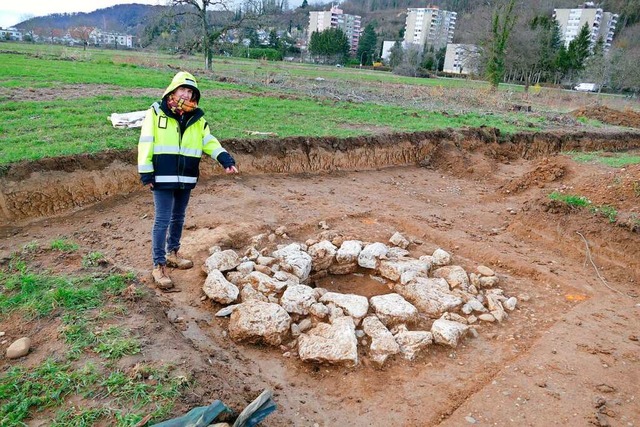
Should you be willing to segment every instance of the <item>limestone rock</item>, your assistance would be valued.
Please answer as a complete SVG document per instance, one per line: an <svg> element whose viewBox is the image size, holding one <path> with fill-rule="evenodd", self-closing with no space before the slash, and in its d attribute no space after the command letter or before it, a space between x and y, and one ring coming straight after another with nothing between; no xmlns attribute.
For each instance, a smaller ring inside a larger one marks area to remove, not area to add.
<svg viewBox="0 0 640 427"><path fill-rule="evenodd" d="M222 272L232 270L238 266L241 262L240 258L236 252L232 250L227 250L216 252L209 256L203 265L202 269L207 275L213 270L218 270Z"/></svg>
<svg viewBox="0 0 640 427"><path fill-rule="evenodd" d="M395 285L394 290L415 306L420 312L430 317L439 317L445 312L455 310L458 306L462 305L462 299L448 291L443 290L444 286L448 289L446 282L442 285L443 279L431 279L418 278L417 280L406 285Z"/></svg>
<svg viewBox="0 0 640 427"><path fill-rule="evenodd" d="M482 276L494 276L495 274L495 272L491 269L490 268L483 265L479 265L476 269L478 273Z"/></svg>
<svg viewBox="0 0 640 427"><path fill-rule="evenodd" d="M487 310L481 302L474 298L472 298L467 301L462 308L462 312L465 314L470 314L474 312L477 312L482 313L487 312Z"/></svg>
<svg viewBox="0 0 640 427"><path fill-rule="evenodd" d="M434 265L441 266L445 266L450 264L451 260L451 255L447 252L440 248L438 248L432 253L433 261Z"/></svg>
<svg viewBox="0 0 640 427"><path fill-rule="evenodd" d="M206 280L202 288L207 297L222 304L229 304L233 302L238 298L239 290L237 286L227 280L219 270L211 270L208 275Z"/></svg>
<svg viewBox="0 0 640 427"><path fill-rule="evenodd" d="M465 336L469 328L468 326L461 323L444 319L441 318L435 321L431 327L431 331L433 335L433 338L436 343L447 345L454 348L458 346L458 341Z"/></svg>
<svg viewBox="0 0 640 427"><path fill-rule="evenodd" d="M302 281L306 280L311 272L312 262L311 256L302 250L299 244L293 243L273 252L273 256L279 260L282 268L286 271L292 272L295 275Z"/></svg>
<svg viewBox="0 0 640 427"><path fill-rule="evenodd" d="M229 335L234 341L251 342L264 342L270 345L280 345L286 335L289 331L291 323L291 318L284 309L277 304L261 302L253 300L238 305L231 315L229 326Z"/></svg>
<svg viewBox="0 0 640 427"><path fill-rule="evenodd" d="M381 260L379 266L379 271L380 275L393 281L399 281L406 272L408 274L404 276L406 281L409 281L416 277L421 276L427 277L430 266L422 261L411 258L404 258L406 259L392 260Z"/></svg>
<svg viewBox="0 0 640 427"><path fill-rule="evenodd" d="M358 265L356 261L352 263L344 264L332 264L328 270L330 274L339 275L344 275L353 273L357 271Z"/></svg>
<svg viewBox="0 0 640 427"><path fill-rule="evenodd" d="M245 302L253 300L257 300L263 302L268 302L268 299L266 295L258 291L249 284L245 284L242 288L240 292L240 298L242 302Z"/></svg>
<svg viewBox="0 0 640 427"><path fill-rule="evenodd" d="M253 261L246 261L239 264L236 268L236 270L244 275L246 275L250 273L254 270L255 264Z"/></svg>
<svg viewBox="0 0 640 427"><path fill-rule="evenodd" d="M258 271L252 272L243 279L243 282L246 283L251 284L255 289L264 294L277 293L283 290L287 286L286 282L282 282L265 274Z"/></svg>
<svg viewBox="0 0 640 427"><path fill-rule="evenodd" d="M492 314L488 313L485 313L478 316L479 321L480 320L488 322L493 322L496 320L494 316Z"/></svg>
<svg viewBox="0 0 640 427"><path fill-rule="evenodd" d="M260 255L259 251L254 247L249 247L245 252L245 256L248 260L252 261L256 261L257 259Z"/></svg>
<svg viewBox="0 0 640 427"><path fill-rule="evenodd" d="M512 311L516 308L517 302L517 298L515 297L511 297L504 301L503 304L504 308L510 311Z"/></svg>
<svg viewBox="0 0 640 427"><path fill-rule="evenodd" d="M398 259L405 258L410 256L410 252L408 250L395 246L391 247L390 246L386 256L387 259Z"/></svg>
<svg viewBox="0 0 640 427"><path fill-rule="evenodd" d="M323 240L307 248L307 253L311 256L312 260L312 271L316 271L327 270L331 265L333 263L337 248L328 240Z"/></svg>
<svg viewBox="0 0 640 427"><path fill-rule="evenodd" d="M363 296L352 294L344 294L332 292L327 292L320 298L320 302L325 304L332 303L344 310L345 314L356 319L356 323L366 315L369 307L369 304L367 298Z"/></svg>
<svg viewBox="0 0 640 427"><path fill-rule="evenodd" d="M245 276L246 275L242 273L237 271L229 271L225 273L225 277L228 281L237 286L240 285Z"/></svg>
<svg viewBox="0 0 640 427"><path fill-rule="evenodd" d="M341 264L352 264L357 263L358 257L362 249L362 242L355 240L348 240L344 241L336 253L336 263Z"/></svg>
<svg viewBox="0 0 640 427"><path fill-rule="evenodd" d="M406 249L410 243L400 232L395 232L391 237L389 241L392 244L401 248Z"/></svg>
<svg viewBox="0 0 640 427"><path fill-rule="evenodd" d="M314 289L305 285L295 285L287 287L280 300L280 305L289 313L293 313L303 315L309 314L309 309L316 301Z"/></svg>
<svg viewBox="0 0 640 427"><path fill-rule="evenodd" d="M6 352L6 357L9 359L16 359L24 356L28 354L31 347L31 339L27 337L23 337L13 342L7 349Z"/></svg>
<svg viewBox="0 0 640 427"><path fill-rule="evenodd" d="M425 331L410 331L404 326L400 326L394 337L395 341L397 342L400 348L400 351L405 359L409 360L413 360L417 354L429 345L433 344L433 337L431 332Z"/></svg>
<svg viewBox="0 0 640 427"><path fill-rule="evenodd" d="M395 340L392 334L376 316L368 316L363 320L362 325L364 332L371 338L371 342L369 351L369 355L374 362L380 365L384 364L387 358L400 352L400 346Z"/></svg>
<svg viewBox="0 0 640 427"><path fill-rule="evenodd" d="M263 256L259 256L256 260L256 264L264 266L270 266L277 260L273 257Z"/></svg>
<svg viewBox="0 0 640 427"><path fill-rule="evenodd" d="M340 317L331 324L324 323L320 323L306 333L301 334L298 339L298 354L303 361L310 361L332 363L346 363L352 365L357 365L358 361L357 344L357 339L355 333L355 326L352 318L348 317Z"/></svg>
<svg viewBox="0 0 640 427"><path fill-rule="evenodd" d="M444 278L450 286L452 288L460 288L466 291L470 284L469 278L466 272L462 267L458 266L445 266L437 269L433 272L433 277Z"/></svg>
<svg viewBox="0 0 640 427"><path fill-rule="evenodd" d="M481 288L492 288L498 285L499 283L499 277L494 275L495 276L480 276L478 280L480 289Z"/></svg>
<svg viewBox="0 0 640 427"><path fill-rule="evenodd" d="M418 316L418 311L415 306L406 301L401 295L394 293L376 296L370 298L370 304L375 313L382 323L387 326L402 323L412 323L416 321Z"/></svg>
<svg viewBox="0 0 640 427"><path fill-rule="evenodd" d="M385 257L388 251L388 247L382 243L378 242L367 245L359 254L358 257L358 264L362 267L372 269L377 269L381 258Z"/></svg>
<svg viewBox="0 0 640 427"><path fill-rule="evenodd" d="M238 304L234 304L228 306L221 309L217 312L215 314L216 317L224 317L228 316L234 311Z"/></svg>
<svg viewBox="0 0 640 427"><path fill-rule="evenodd" d="M323 319L329 315L329 310L327 306L321 303L316 303L311 305L309 309L309 313L316 317L320 319Z"/></svg>

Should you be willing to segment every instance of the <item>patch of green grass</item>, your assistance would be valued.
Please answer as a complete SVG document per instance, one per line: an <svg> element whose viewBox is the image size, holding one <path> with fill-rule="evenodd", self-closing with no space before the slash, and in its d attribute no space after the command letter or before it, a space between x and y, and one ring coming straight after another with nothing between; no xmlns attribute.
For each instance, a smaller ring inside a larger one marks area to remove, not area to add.
<svg viewBox="0 0 640 427"><path fill-rule="evenodd" d="M616 168L621 168L630 165L640 164L640 155L638 155L626 152L606 152L601 151L589 152L580 152L570 151L565 153L571 157L574 160L578 162L587 163L595 162Z"/></svg>
<svg viewBox="0 0 640 427"><path fill-rule="evenodd" d="M69 240L65 238L60 238L52 241L50 245L50 249L65 252L73 252L79 250L79 245L76 243Z"/></svg>
<svg viewBox="0 0 640 427"><path fill-rule="evenodd" d="M43 317L57 311L72 312L80 312L98 307L110 295L118 295L126 286L126 279L122 276L95 277L91 276L81 277L63 277L52 275L34 273L26 270L18 270L10 272L0 271L0 283L4 283L4 289L0 296L0 317L12 312L18 311L23 314L26 318Z"/></svg>
<svg viewBox="0 0 640 427"><path fill-rule="evenodd" d="M40 244L36 241L32 241L30 242L25 244L22 248L22 252L25 253L32 253L37 252L40 248Z"/></svg>
<svg viewBox="0 0 640 427"><path fill-rule="evenodd" d="M618 213L616 209L612 206L608 205L603 205L599 206L594 206L590 208L591 212L608 218L610 223L615 223L617 218Z"/></svg>
<svg viewBox="0 0 640 427"><path fill-rule="evenodd" d="M189 383L185 377L168 375L168 369L153 369L147 378L132 377L120 371L103 374L99 372L95 365L87 364L77 369L70 363L61 363L52 359L48 359L41 364L32 368L18 366L8 369L0 378L0 419L3 425L21 425L36 411L59 407L54 422L50 425L63 426L84 426L111 419L115 425L129 426L141 420L144 414L150 413L156 421L166 418L173 406L175 400ZM114 398L115 407L87 408L65 407L65 400L70 394L92 399ZM135 413L145 407L149 408L142 413Z"/></svg>
<svg viewBox="0 0 640 427"><path fill-rule="evenodd" d="M140 344L138 340L129 336L130 333L117 326L111 326L100 333L96 333L98 343L94 348L95 352L108 359L119 359L126 355L138 354L141 349Z"/></svg>
<svg viewBox="0 0 640 427"><path fill-rule="evenodd" d="M82 257L82 266L86 268L99 266L98 265L105 259L104 255L100 252L91 252Z"/></svg>
<svg viewBox="0 0 640 427"><path fill-rule="evenodd" d="M565 203L570 206L577 207L588 207L591 203L586 197L582 196L561 193L554 190L548 197L552 200L560 201Z"/></svg>
<svg viewBox="0 0 640 427"><path fill-rule="evenodd" d="M131 426L140 421L145 415L150 414L155 422L168 418L176 399L189 385L189 381L184 377L171 374L171 366L149 366L128 373L114 369L114 362L124 356L141 352L141 344L128 329L117 323L126 312L126 306L110 300L121 293L133 276L127 275L65 277L31 271L26 260L15 254L6 270L0 270L0 319L11 313L21 313L26 319L37 318L40 323L57 317L61 318L60 335L67 349L33 367L16 366L8 369L0 376L0 425L24 425L27 420L35 418L38 412L49 411L54 414L47 425L62 426L78 426L101 425ZM81 362L88 357L99 361ZM109 324L104 323L105 319L116 319ZM101 402L98 408L91 402ZM82 407L83 402L88 402L90 406Z"/></svg>

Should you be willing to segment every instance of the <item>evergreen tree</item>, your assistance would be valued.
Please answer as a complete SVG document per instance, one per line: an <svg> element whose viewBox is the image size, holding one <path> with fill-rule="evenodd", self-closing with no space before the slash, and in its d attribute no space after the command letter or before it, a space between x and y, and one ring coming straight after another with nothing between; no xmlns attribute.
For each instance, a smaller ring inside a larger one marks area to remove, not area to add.
<svg viewBox="0 0 640 427"><path fill-rule="evenodd" d="M585 23L576 37L569 44L567 51L571 70L576 71L581 71L584 67L586 59L589 57L591 44L591 32L587 23Z"/></svg>
<svg viewBox="0 0 640 427"><path fill-rule="evenodd" d="M280 42L279 40L275 29L272 29L269 34L269 47L277 49L280 47Z"/></svg>
<svg viewBox="0 0 640 427"><path fill-rule="evenodd" d="M357 52L357 57L360 61L362 65L372 65L377 43L377 38L373 24L369 22L365 27L363 34L359 41Z"/></svg>
<svg viewBox="0 0 640 427"><path fill-rule="evenodd" d="M498 7L495 11L492 18L491 35L487 51L488 55L486 69L486 76L492 87L496 89L504 77L505 71L505 61L507 45L512 30L518 17L514 13L515 0L509 0L508 4L504 7Z"/></svg>
<svg viewBox="0 0 640 427"><path fill-rule="evenodd" d="M325 60L342 61L347 57L350 47L348 39L344 32L338 28L330 28L320 32L314 32L312 33L309 45L309 52L314 55L324 56Z"/></svg>

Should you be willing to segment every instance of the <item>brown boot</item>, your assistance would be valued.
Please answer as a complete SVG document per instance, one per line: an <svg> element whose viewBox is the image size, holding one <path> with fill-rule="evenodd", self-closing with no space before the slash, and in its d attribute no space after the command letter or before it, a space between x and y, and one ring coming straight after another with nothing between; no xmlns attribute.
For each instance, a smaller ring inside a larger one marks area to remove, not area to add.
<svg viewBox="0 0 640 427"><path fill-rule="evenodd" d="M159 289L164 290L168 290L174 287L172 279L168 276L165 265L156 265L152 272L153 279Z"/></svg>
<svg viewBox="0 0 640 427"><path fill-rule="evenodd" d="M166 258L167 265L174 268L183 269L189 269L193 267L193 261L183 258L179 256L177 251L170 251Z"/></svg>

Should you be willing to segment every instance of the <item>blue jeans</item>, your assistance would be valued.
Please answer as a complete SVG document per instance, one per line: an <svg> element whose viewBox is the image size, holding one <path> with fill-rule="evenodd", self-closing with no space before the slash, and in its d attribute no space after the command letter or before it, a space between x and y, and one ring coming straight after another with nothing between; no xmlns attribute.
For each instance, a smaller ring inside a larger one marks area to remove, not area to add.
<svg viewBox="0 0 640 427"><path fill-rule="evenodd" d="M154 265L166 265L166 253L179 250L186 209L189 201L191 190L153 190L155 211L155 216L152 234L152 253Z"/></svg>

